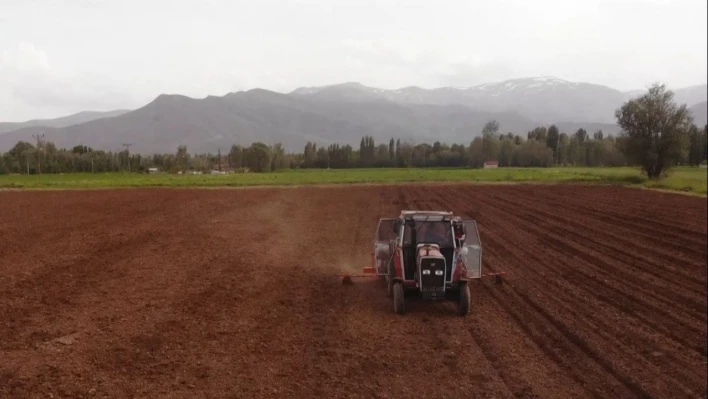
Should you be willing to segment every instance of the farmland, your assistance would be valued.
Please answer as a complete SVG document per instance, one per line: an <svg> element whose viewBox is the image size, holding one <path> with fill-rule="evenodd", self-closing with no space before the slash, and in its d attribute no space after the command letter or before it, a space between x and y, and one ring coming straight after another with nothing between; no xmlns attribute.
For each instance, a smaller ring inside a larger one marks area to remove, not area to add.
<svg viewBox="0 0 708 399"><path fill-rule="evenodd" d="M614 186L555 185L401 184L391 185L267 188L220 190L140 188L75 191L0 191L0 382L0 397L245 397L259 397L610 398L656 397L693 398L706 396L707 215L705 198ZM356 272L369 263L373 235L378 218L395 216L402 209L447 209L478 220L483 247L485 271L507 271L503 286L484 280L472 285L472 310L466 319L455 315L455 304L410 301L406 316L394 315L384 285L372 279L343 286L335 273Z"/></svg>
<svg viewBox="0 0 708 399"><path fill-rule="evenodd" d="M636 167L589 168L583 167L561 167L557 168L500 168L496 169L430 168L333 169L329 170L316 169L288 170L270 173L253 173L222 175L195 175L119 173L90 173L27 175L0 175L0 188L41 188L70 189L136 187L229 187L293 185L423 182L452 182L503 183L522 182L547 183L576 182L621 185L666 189L702 195L706 195L706 168L679 167L671 170L666 178L656 181L647 180Z"/></svg>

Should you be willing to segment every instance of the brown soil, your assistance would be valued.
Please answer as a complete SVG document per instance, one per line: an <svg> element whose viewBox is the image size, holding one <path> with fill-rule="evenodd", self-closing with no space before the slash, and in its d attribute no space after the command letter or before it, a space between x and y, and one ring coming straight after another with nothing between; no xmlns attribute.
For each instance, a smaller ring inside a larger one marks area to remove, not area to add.
<svg viewBox="0 0 708 399"><path fill-rule="evenodd" d="M119 397L250 398L267 397L563 398L706 397L706 199L616 187L434 185L227 190L137 190L1 192L0 200L0 398ZM359 271L369 261L377 218L395 216L403 209L447 209L478 220L484 249L484 271L507 271L503 286L486 280L472 284L472 310L467 318L456 316L453 302L408 301L406 316L395 316L384 284L374 280L359 280L344 286L336 273Z"/></svg>

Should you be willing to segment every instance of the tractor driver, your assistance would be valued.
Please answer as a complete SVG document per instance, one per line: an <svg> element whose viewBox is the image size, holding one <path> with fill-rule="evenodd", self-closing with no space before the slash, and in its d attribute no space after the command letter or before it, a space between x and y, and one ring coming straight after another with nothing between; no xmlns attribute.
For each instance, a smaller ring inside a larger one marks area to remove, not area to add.
<svg viewBox="0 0 708 399"><path fill-rule="evenodd" d="M426 222L420 227L418 234L418 238L417 238L419 242L434 243L443 244L447 242L449 234L449 229L446 229L447 224L438 222Z"/></svg>
<svg viewBox="0 0 708 399"><path fill-rule="evenodd" d="M454 216L452 223L455 236L455 239L458 243L458 245L463 245L465 241L466 235L466 234L462 219L458 216L456 216L455 218Z"/></svg>

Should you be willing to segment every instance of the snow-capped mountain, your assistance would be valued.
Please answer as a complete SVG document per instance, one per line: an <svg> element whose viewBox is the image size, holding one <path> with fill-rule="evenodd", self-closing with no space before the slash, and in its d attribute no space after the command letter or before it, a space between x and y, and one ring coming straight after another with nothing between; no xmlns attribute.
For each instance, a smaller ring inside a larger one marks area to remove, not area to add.
<svg viewBox="0 0 708 399"><path fill-rule="evenodd" d="M514 79L500 82L484 84L466 89L467 90L488 91L494 91L498 92L503 91L526 90L535 89L533 90L541 91L552 87L565 86L576 86L580 84L561 79L551 76L544 76L542 77L538 77Z"/></svg>
<svg viewBox="0 0 708 399"><path fill-rule="evenodd" d="M564 122L583 123L615 123L614 111L628 99L636 95L641 95L645 90L623 92L601 85L579 82L573 82L550 76L543 76L508 80L465 88L448 87L433 89L425 89L418 87L410 87L394 90L387 90L368 87L358 83L353 83L313 88L299 88L290 94L308 97L314 100L339 100L358 101L385 100L401 103L446 105L453 104L465 105L482 111L495 112L517 112L533 120L548 124ZM684 102L691 106L700 101L705 101L706 84L675 90L675 101Z"/></svg>
<svg viewBox="0 0 708 399"><path fill-rule="evenodd" d="M272 144L279 142L289 151L300 151L309 140L324 146L334 143L357 145L362 135L370 135L379 143L387 143L392 137L420 142L468 143L480 134L485 123L493 119L499 122L501 131L522 135L540 125L556 124L560 131L571 134L581 127L590 132L600 129L607 134L617 134L619 129L614 120L614 111L636 92L623 92L599 85L574 82L552 77L537 77L511 80L465 88L450 87L431 89L412 87L390 90L369 87L353 82L321 87L301 88L287 94L261 89L256 89L197 99L181 95L161 95L145 106L118 116L106 117L62 127L51 127L50 123L13 130L0 135L0 151L7 151L19 141L40 133L59 147L69 148L78 144L109 150L121 150L126 142L136 143L132 150L143 153L160 152L173 152L178 145L187 145L191 152L213 152L238 144L247 146L256 141ZM693 106L690 102L696 100L703 101L702 105L691 109L698 122L705 121L705 102L706 84L675 90L677 101Z"/></svg>
<svg viewBox="0 0 708 399"><path fill-rule="evenodd" d="M702 102L708 101L708 86L704 84L702 85L696 85L672 90L674 93L674 101L679 104L685 104L690 107ZM645 89L643 90L637 90L627 91L623 93L627 99L640 97L648 91Z"/></svg>
<svg viewBox="0 0 708 399"><path fill-rule="evenodd" d="M691 86L674 90L674 101L680 104L686 104L691 107L699 103L708 101L708 94L707 85L703 84L704 85L699 85Z"/></svg>
<svg viewBox="0 0 708 399"><path fill-rule="evenodd" d="M348 82L329 86L313 87L305 87L294 90L291 94L309 96L314 96L321 99L338 100L346 99L353 100L372 100L386 98L385 94L387 90L368 87L356 82Z"/></svg>

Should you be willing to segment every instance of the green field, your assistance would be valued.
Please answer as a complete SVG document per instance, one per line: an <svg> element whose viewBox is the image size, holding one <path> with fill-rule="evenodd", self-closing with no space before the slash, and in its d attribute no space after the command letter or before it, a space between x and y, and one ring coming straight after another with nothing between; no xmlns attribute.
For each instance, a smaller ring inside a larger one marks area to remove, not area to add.
<svg viewBox="0 0 708 399"><path fill-rule="evenodd" d="M479 182L483 183L506 182L536 182L543 183L566 182L582 182L606 184L616 184L675 190L706 195L706 168L677 168L670 171L668 177L658 181L648 181L640 172L638 168L567 168L510 168L488 169L400 169L294 170L268 173L253 173L222 175L187 175L119 173L95 174L91 173L54 175L0 175L0 188L20 188L43 189L48 188L67 189L125 187L197 187L332 184L417 182Z"/></svg>

